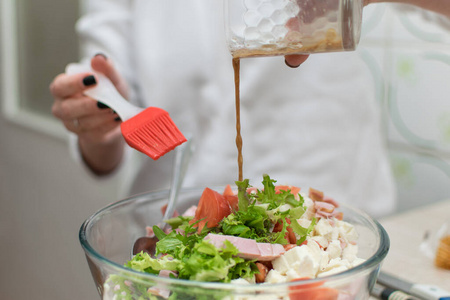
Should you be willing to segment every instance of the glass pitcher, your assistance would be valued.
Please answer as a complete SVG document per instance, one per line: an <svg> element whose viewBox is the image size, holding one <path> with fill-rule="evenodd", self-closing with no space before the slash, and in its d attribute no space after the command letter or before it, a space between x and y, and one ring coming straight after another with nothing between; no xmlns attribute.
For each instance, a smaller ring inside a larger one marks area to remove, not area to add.
<svg viewBox="0 0 450 300"><path fill-rule="evenodd" d="M360 38L362 18L363 0L224 0L227 42L232 55L237 58L264 56L271 56L295 54L307 54L325 52L350 51L355 50Z"/></svg>

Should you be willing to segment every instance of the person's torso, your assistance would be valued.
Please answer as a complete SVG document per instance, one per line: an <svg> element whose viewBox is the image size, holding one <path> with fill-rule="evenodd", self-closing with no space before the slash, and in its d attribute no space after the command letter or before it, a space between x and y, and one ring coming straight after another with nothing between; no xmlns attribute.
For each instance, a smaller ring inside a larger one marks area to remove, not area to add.
<svg viewBox="0 0 450 300"><path fill-rule="evenodd" d="M283 63L283 57L242 59L241 64L241 113L244 163L243 168L244 178L250 178L253 186L260 186L262 175L267 173L279 183L318 188L339 201L355 204L376 214L392 209L393 188L380 130L374 87L370 72L358 55L353 53L313 54L299 69L290 69ZM136 60L136 76L140 87L139 96L146 106L157 106L167 110L182 132L193 134L196 148L185 181L185 185L201 187L231 183L238 179L235 119L235 102L232 60L226 44L221 1L199 0L186 1L170 0L136 0L134 27L134 48ZM143 167L130 193L166 188L170 185L172 155L167 155L156 162L141 156Z"/></svg>

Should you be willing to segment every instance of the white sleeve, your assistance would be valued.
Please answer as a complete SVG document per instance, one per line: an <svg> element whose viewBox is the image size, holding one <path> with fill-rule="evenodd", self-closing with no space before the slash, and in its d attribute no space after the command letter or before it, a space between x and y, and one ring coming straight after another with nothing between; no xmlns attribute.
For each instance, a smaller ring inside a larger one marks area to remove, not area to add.
<svg viewBox="0 0 450 300"><path fill-rule="evenodd" d="M70 156L74 161L78 163L81 167L91 178L95 180L102 181L110 179L115 177L124 172L124 168L125 162L130 160L130 147L127 146L121 161L117 167L112 172L107 175L101 176L96 175L85 163L78 145L78 138L76 134L69 132L68 140Z"/></svg>
<svg viewBox="0 0 450 300"><path fill-rule="evenodd" d="M76 31L79 37L81 56L81 60L88 60L95 55L99 53L103 53L114 62L115 67L119 70L126 80L130 87L130 100L135 102L135 81L133 77L134 62L130 53L132 37L131 33L133 24L132 9L134 1L130 0L82 0L80 3L82 7L82 15L76 25ZM105 180L115 176L119 173L123 172L124 161L129 160L130 150L126 145L125 153L119 166L110 174L106 176L97 176L88 168L83 159L79 148L77 136L73 133L69 133L69 144L70 156L85 170L88 175L97 180Z"/></svg>
<svg viewBox="0 0 450 300"><path fill-rule="evenodd" d="M82 59L88 59L99 53L103 53L114 62L114 65L125 78L130 87L130 101L136 102L136 91L135 93L136 82L134 75L135 64L134 57L131 52L133 48L133 14L134 0L81 0L82 12L82 16L78 21L76 25L76 31L79 38Z"/></svg>

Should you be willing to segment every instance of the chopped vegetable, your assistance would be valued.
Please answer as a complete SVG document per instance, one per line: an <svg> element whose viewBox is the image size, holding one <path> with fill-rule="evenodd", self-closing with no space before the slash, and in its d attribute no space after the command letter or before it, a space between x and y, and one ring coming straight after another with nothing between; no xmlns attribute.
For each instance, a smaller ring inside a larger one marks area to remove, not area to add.
<svg viewBox="0 0 450 300"><path fill-rule="evenodd" d="M237 195L228 184L222 194L206 187L201 196L194 217L176 216L166 221L173 229L167 233L157 226L153 226L153 232L157 238L155 258L144 252L139 253L124 265L137 271L160 275L160 272L174 272L170 276L189 280L215 282L229 282L236 279L253 279L262 282L271 275L272 263L283 255L288 255L292 249L305 249L296 246L306 247L315 246L307 243L314 230L317 223L316 213L335 215L333 202L328 201L314 208L315 201L323 201L324 197L321 191L310 189L308 201L310 209L306 217L304 216L308 209L298 187L285 185L275 185L276 181L264 174L261 190L250 186L248 179L236 182ZM338 294L336 290L320 286L320 282L313 285L304 285L300 287L290 287L289 292L290 299L323 300L336 300ZM141 299L153 299L158 288L143 288L142 284L135 284L132 288L119 279L121 277L113 275L111 279L116 285L117 290L126 297L117 299L138 299L126 298L134 292L145 297ZM194 299L189 291L185 292L178 290L173 292L168 299ZM214 298L221 299L224 293L218 293Z"/></svg>

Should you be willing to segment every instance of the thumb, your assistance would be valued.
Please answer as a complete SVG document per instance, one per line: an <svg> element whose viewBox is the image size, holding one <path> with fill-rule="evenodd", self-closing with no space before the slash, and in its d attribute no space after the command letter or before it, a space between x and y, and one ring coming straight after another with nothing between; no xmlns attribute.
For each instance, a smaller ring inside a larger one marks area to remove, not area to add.
<svg viewBox="0 0 450 300"><path fill-rule="evenodd" d="M128 97L128 86L125 80L114 66L112 60L108 58L103 54L100 53L94 56L91 60L91 65L94 70L102 73L111 80L111 81L122 96L127 99Z"/></svg>

